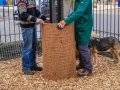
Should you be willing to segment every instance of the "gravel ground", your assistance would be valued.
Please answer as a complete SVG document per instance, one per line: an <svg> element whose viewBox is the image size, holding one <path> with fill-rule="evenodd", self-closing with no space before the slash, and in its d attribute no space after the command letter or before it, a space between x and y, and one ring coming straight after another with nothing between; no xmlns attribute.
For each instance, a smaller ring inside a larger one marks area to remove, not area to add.
<svg viewBox="0 0 120 90"><path fill-rule="evenodd" d="M27 75L23 75L23 74L21 71L21 58L16 59L14 60L0 61L0 90L120 90L120 63L116 64L110 61L111 59L107 57L104 57L99 55L99 59L98 60L99 62L97 66L95 67L94 72L92 75L93 76L83 77L76 77L69 79L59 80L57 81L47 80L42 77L42 72L37 72L33 75L31 76ZM39 63L42 64L42 60L39 56L37 59L38 64Z"/></svg>

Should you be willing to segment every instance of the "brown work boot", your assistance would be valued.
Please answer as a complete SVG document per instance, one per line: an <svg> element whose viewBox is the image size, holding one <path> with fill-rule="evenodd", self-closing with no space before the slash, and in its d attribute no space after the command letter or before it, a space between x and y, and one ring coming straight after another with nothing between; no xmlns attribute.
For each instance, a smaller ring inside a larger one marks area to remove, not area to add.
<svg viewBox="0 0 120 90"><path fill-rule="evenodd" d="M92 74L92 71L91 71L84 69L79 69L78 72L78 76L83 77L84 76L88 76Z"/></svg>
<svg viewBox="0 0 120 90"><path fill-rule="evenodd" d="M82 68L79 64L77 67L76 65L76 70L83 69L83 66Z"/></svg>

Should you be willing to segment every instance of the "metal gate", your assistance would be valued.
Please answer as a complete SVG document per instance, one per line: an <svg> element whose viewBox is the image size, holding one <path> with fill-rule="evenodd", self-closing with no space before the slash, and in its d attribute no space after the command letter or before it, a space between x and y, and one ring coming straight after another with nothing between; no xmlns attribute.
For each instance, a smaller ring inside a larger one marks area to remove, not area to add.
<svg viewBox="0 0 120 90"><path fill-rule="evenodd" d="M14 1L12 4L13 5L8 5L8 3L0 4L0 60L4 60L13 58L20 57L21 55L21 45L22 40L21 31L18 19L17 10L17 8ZM119 1L115 0L93 0L93 13L94 25L93 30L97 32L101 38L102 37L110 36L117 37L119 40L120 38L120 30L119 32L120 26L120 22L119 24L120 18L119 19L120 14L120 10L118 6L120 0ZM49 0L36 0L37 7L41 12L47 16L50 16L49 13L50 12L49 7ZM41 38L40 26L37 26L38 44L42 44L40 40ZM38 45L38 53L41 54L41 49L40 45Z"/></svg>
<svg viewBox="0 0 120 90"><path fill-rule="evenodd" d="M119 24L120 20L120 7L119 9L120 0L96 0L96 1L94 0L93 9L94 25L94 30L98 33L100 37L112 36L117 38L120 39L120 30L119 32L120 26L120 22Z"/></svg>
<svg viewBox="0 0 120 90"><path fill-rule="evenodd" d="M22 56L21 55L21 54L22 38L20 24L19 25L19 20L17 11L17 7L15 3L14 2L10 5L8 5L7 1L6 3L2 3L2 5L0 2L0 60L4 60L11 59L18 57ZM41 53L41 39L40 41L41 37L40 26L37 26L37 32L38 44L37 48L39 56ZM36 0L37 8L40 9L41 7L40 8L39 3L41 3L40 0Z"/></svg>

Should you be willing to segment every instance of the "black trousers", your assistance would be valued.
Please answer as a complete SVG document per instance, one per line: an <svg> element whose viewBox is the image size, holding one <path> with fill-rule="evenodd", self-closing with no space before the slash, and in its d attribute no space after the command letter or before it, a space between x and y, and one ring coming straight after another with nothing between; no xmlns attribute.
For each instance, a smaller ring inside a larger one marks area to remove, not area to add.
<svg viewBox="0 0 120 90"><path fill-rule="evenodd" d="M79 58L80 62L79 66L82 68L84 68L90 71L92 71L93 68L91 59L90 52L88 48L88 45L80 45L78 46L77 44L77 48L79 52Z"/></svg>

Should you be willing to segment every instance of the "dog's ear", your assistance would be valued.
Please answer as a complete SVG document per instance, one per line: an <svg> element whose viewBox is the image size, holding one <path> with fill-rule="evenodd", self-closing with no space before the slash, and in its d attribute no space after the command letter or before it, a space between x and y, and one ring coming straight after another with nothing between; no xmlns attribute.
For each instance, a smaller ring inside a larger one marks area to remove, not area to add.
<svg viewBox="0 0 120 90"><path fill-rule="evenodd" d="M91 38L99 38L99 35L94 31L92 31L91 36Z"/></svg>

